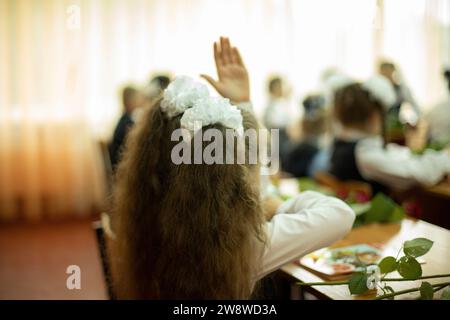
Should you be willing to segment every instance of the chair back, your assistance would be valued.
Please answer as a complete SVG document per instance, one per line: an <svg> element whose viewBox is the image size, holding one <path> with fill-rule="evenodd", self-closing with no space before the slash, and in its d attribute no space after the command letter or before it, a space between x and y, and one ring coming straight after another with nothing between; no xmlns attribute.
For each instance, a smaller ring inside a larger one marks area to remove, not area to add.
<svg viewBox="0 0 450 320"><path fill-rule="evenodd" d="M96 235L97 243L101 260L103 273L108 294L111 300L115 300L115 296L113 292L112 280L111 276L110 265L106 245L104 228L103 227L102 221L95 221L92 225Z"/></svg>

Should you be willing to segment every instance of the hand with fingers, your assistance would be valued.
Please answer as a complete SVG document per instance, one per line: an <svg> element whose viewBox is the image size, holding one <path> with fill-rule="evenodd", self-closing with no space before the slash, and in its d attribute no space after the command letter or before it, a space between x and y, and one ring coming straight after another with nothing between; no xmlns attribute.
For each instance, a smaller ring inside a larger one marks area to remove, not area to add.
<svg viewBox="0 0 450 320"><path fill-rule="evenodd" d="M219 42L214 42L214 55L218 76L218 80L213 79L211 76L203 74L200 76L205 79L224 97L229 99L234 103L250 102L250 97L249 78L248 73L238 50L236 47L232 47L228 38L221 37Z"/></svg>

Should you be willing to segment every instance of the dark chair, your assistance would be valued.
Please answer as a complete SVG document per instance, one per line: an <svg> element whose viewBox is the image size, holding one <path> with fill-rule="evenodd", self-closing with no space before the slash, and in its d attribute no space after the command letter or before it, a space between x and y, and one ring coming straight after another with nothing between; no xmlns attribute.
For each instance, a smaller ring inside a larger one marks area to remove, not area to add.
<svg viewBox="0 0 450 320"><path fill-rule="evenodd" d="M108 194L111 194L112 190L113 178L113 170L112 166L109 152L108 143L103 141L99 141L98 144L102 159L106 181L107 191L108 189Z"/></svg>
<svg viewBox="0 0 450 320"><path fill-rule="evenodd" d="M103 227L102 221L95 221L92 225L96 235L98 247L102 264L102 268L109 297L111 300L115 300L115 296L113 291L111 274L110 269L109 260L106 245L104 228Z"/></svg>

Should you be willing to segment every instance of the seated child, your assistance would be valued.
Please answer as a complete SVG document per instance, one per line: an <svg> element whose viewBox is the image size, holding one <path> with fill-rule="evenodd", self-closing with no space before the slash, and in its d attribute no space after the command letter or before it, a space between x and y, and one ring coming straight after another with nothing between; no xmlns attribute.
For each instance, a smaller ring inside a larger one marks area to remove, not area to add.
<svg viewBox="0 0 450 320"><path fill-rule="evenodd" d="M131 86L127 86L122 89L122 93L123 113L116 125L113 135L112 140L109 146L109 153L113 169L115 169L120 160L121 154L128 132L133 126L135 122L135 115L137 110L142 106L143 100L143 96L137 88Z"/></svg>
<svg viewBox="0 0 450 320"><path fill-rule="evenodd" d="M436 152L428 149L423 155L415 155L408 148L393 144L385 145L383 138L383 124L385 111L392 102L394 95L393 90L389 82L377 75L364 84L354 83L346 86L336 92L334 103L334 116L337 121L337 130L332 152L330 172L341 180L359 180L371 183L375 192L380 191L387 187L398 189L407 189L416 185L433 185L439 182L444 176L450 172L450 155L446 152Z"/></svg>
<svg viewBox="0 0 450 320"><path fill-rule="evenodd" d="M447 97L444 101L432 108L426 117L429 126L429 130L430 142L438 146L444 146L450 143L450 66L444 72L444 76L446 81L447 93Z"/></svg>
<svg viewBox="0 0 450 320"><path fill-rule="evenodd" d="M303 100L304 114L300 123L301 131L301 138L299 142L292 142L286 153L281 159L283 171L287 172L295 177L314 176L315 171L323 169L325 166L319 163L317 159L321 159L319 154L325 145L324 140L327 129L327 115L324 106L325 101L323 97L319 95L309 95Z"/></svg>
<svg viewBox="0 0 450 320"><path fill-rule="evenodd" d="M116 295L120 298L143 299L245 299L249 298L258 279L313 250L329 245L343 236L350 230L354 220L354 212L341 200L312 192L305 192L279 206L270 221L266 221L260 193L260 165L246 161L242 164L201 163L197 164L177 163L173 161L174 148L182 142L187 143L209 129L223 134L224 156L231 154L234 161L239 150L229 149L229 143L237 141L244 130L257 129L258 124L249 104L249 87L248 74L237 49L231 46L228 39L221 38L220 44L215 43L214 50L219 80L204 76L223 97L210 97L206 86L187 77L177 77L164 92L163 96L149 109L131 132L118 170L114 193L112 221L116 237L111 243L113 286ZM180 128L185 130L182 140L173 141L173 134ZM201 152L205 155L210 142L201 141ZM246 153L250 151L248 139L244 143ZM188 156L189 160L197 153L192 146L193 154ZM229 130L236 135L227 135Z"/></svg>

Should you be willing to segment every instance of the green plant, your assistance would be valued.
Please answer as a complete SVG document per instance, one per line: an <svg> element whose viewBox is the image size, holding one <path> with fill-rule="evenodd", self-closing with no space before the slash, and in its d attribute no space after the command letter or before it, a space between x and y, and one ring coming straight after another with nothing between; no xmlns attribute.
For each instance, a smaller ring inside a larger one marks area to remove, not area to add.
<svg viewBox="0 0 450 320"><path fill-rule="evenodd" d="M376 265L368 266L363 271L352 274L348 281L317 282L313 283L297 283L301 286L340 285L347 285L351 294L363 294L373 289L379 288L384 293L374 298L377 300L388 299L392 299L396 296L412 292L420 292L420 299L427 300L433 299L435 293L444 289L440 299L446 300L450 300L450 282L446 282L431 284L424 280L419 287L399 291L395 291L392 287L388 285L391 282L421 280L437 278L450 277L450 274L443 274L426 276L422 276L422 267L416 258L425 255L432 247L434 241L424 238L417 238L405 242L398 252L396 257L390 256L385 257ZM396 271L400 274L401 278L387 278L387 274ZM403 249L404 256L398 257Z"/></svg>

